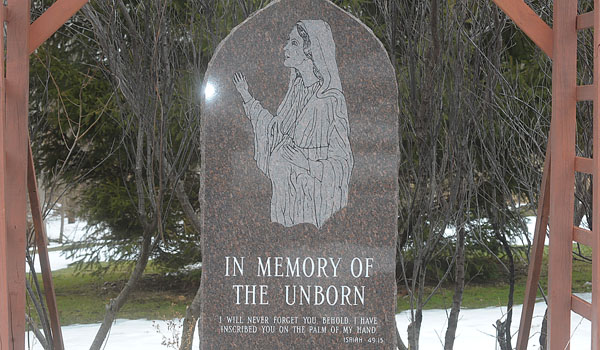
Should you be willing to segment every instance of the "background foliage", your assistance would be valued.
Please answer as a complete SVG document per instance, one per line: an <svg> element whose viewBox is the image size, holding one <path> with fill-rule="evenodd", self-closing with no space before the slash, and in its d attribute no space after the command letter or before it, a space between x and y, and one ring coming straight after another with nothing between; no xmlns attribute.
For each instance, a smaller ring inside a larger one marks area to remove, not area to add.
<svg viewBox="0 0 600 350"><path fill-rule="evenodd" d="M423 309L440 286L455 288L444 347L451 349L466 281L487 282L505 278L511 287L507 292L508 311L513 304L514 280L526 264L529 242L524 215L534 215L546 148L550 114L551 62L491 1L469 0L334 0L336 4L365 22L384 44L396 71L400 101L400 145L397 280L400 290L407 294L413 320L407 341L411 349L417 349ZM144 237L153 238L148 257L159 265L176 269L201 260L199 230L193 219L199 213L198 196L200 179L199 88L208 63L219 42L238 24L257 10L270 3L266 0L211 0L187 1L97 0L87 6L31 57L30 131L39 175L47 191L46 202L48 210L66 194L78 198L77 215L89 222L89 237L76 248L88 251L85 261L98 261L98 246L116 246L114 262L140 259ZM582 104L578 110L578 155L591 155L591 105ZM589 221L591 194L589 177L578 177L575 222ZM591 81L591 35L581 35L579 80ZM527 3L551 25L552 1L534 0ZM499 326L499 345L510 344L510 330L511 311ZM35 17L53 2L49 0L34 0L32 10ZM591 1L580 1L581 13L590 8Z"/></svg>

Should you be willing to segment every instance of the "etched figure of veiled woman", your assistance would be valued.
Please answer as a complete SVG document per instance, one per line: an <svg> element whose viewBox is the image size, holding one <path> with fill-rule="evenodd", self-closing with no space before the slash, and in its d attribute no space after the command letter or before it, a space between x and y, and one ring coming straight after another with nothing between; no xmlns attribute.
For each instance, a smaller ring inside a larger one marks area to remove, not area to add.
<svg viewBox="0 0 600 350"><path fill-rule="evenodd" d="M349 183L353 166L353 158L349 140L350 131L346 103L343 93L336 62L335 45L329 24L321 20L301 20L293 27L284 50L285 54L284 66L289 67L291 71L288 90L275 115L266 110L249 92L246 79L242 73L236 73L232 79L244 102L244 110L252 125L254 132L255 159L258 167L272 181L271 220L287 227L302 223L311 223L319 228L334 214L347 205Z"/></svg>

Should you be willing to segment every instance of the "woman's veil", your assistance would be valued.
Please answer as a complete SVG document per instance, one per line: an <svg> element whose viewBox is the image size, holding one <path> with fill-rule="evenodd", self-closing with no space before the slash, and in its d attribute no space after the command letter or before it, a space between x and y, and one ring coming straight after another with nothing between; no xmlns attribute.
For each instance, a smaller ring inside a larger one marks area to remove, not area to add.
<svg viewBox="0 0 600 350"><path fill-rule="evenodd" d="M335 45L330 27L327 23L321 20L303 20L299 22L305 27L311 42L311 51L314 65L323 77L322 87L320 92L322 93L330 89L335 89L342 93L342 88L337 66Z"/></svg>

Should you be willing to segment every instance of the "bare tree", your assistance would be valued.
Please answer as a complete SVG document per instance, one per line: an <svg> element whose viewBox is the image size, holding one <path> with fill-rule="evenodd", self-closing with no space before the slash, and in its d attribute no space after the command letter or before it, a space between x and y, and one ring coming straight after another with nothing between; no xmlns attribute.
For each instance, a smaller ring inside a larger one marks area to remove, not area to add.
<svg viewBox="0 0 600 350"><path fill-rule="evenodd" d="M185 25L194 22L197 13L184 4L161 0L145 1L117 1L98 1L84 7L84 12L91 23L96 41L101 49L103 68L113 84L118 104L126 157L123 162L125 169L123 182L132 181L134 190L130 195L137 209L137 218L142 228L142 234L138 241L139 253L133 270L126 284L117 297L110 301L103 321L90 349L100 349L117 314L135 287L155 249L169 240L165 231L167 217L173 205L173 201L177 201L188 221L199 236L201 227L196 212L185 189L186 177L198 182L198 177L192 176L190 165L193 159L198 159L200 114L199 109L199 100L201 73L199 69L202 57L201 36ZM190 6L201 6L200 2L191 2Z"/></svg>
<svg viewBox="0 0 600 350"><path fill-rule="evenodd" d="M411 323L408 330L408 349L418 350L423 308L442 283L453 282L454 293L444 341L445 350L453 348L465 284L468 242L478 242L481 248L504 257L496 259L505 269L509 283L506 319L498 321L498 340L503 348L509 348L515 275L515 258L510 243L512 233L525 231L519 212L521 204L536 205L548 125L550 62L539 54L532 75L518 62L507 62L507 48L517 40L518 32L493 4L476 0L454 1L375 0L352 2L358 15L367 14L377 26L376 31L384 41L397 73L400 101L400 135L398 263L397 280L407 291L411 306ZM116 105L122 134L116 144L124 146L123 180L134 184L130 196L143 232L137 241L138 257L130 278L118 297L109 303L104 321L90 349L99 349L104 342L112 322L134 288L153 253L167 242L165 221L175 202L195 232L201 234L197 205L189 197L189 182L199 181L194 167L199 161L199 89L203 73L214 50L231 29L270 1L216 0L182 1L150 0L94 1L84 9L100 51L102 71L110 78L114 91L110 102ZM180 350L190 349L199 317L202 292L200 287L185 314ZM586 215L591 226L590 204L591 192L589 177L581 176L577 178L576 222L581 222ZM591 155L590 115L590 105L577 111L581 132L578 136L578 154ZM432 274L431 265L444 254L450 254L450 260L444 270ZM549 20L550 1L538 1L535 10ZM492 252L486 243L489 235L499 242L503 253ZM589 50L581 53L584 68L590 68L593 52ZM82 137L88 131L74 128L70 133ZM430 292L426 286L436 279L438 284ZM585 82L592 76L582 72L580 79ZM398 335L400 349L407 348ZM46 85L52 84L52 76L47 76Z"/></svg>
<svg viewBox="0 0 600 350"><path fill-rule="evenodd" d="M30 79L30 95L29 132L40 196L40 210L43 218L49 217L58 203L64 203L65 198L87 178L93 170L83 165L88 147L97 135L97 129L102 126L111 104L112 96L95 96L93 103L85 99L95 87L100 70L92 65L87 65L93 56L86 48L86 41L80 39L90 33L82 25L82 17L78 15L73 17L51 38L33 53L31 62ZM29 302L25 317L27 324L44 349L54 349L53 335L50 330L50 317L44 294L49 291L41 289L35 265L37 251L36 242L42 241L35 238L42 232L36 232L30 224L27 231L27 264L29 271L26 282L27 292ZM34 0L31 7L31 15L33 19L39 17L53 2ZM109 151L119 145L119 139L106 146ZM96 159L100 164L110 155L108 151L101 159Z"/></svg>
<svg viewBox="0 0 600 350"><path fill-rule="evenodd" d="M426 288L432 264L442 252L452 245L454 253L446 271L442 273L433 292L453 274L454 295L445 338L445 349L452 349L465 282L465 240L479 241L485 251L489 232L501 242L506 256L510 290L514 288L514 265L507 235L512 232L526 232L518 207L524 203L535 205L548 124L547 109L544 105L548 84L543 74L540 94L535 89L519 92L521 78L505 65L506 46L502 38L511 28L493 4L474 1L455 2L398 0L377 2L382 15L390 56L396 58L401 102L400 129L401 136L400 201L398 248L399 280L403 282L411 302L411 321L408 337L409 349L417 349L422 318L422 309L431 297ZM509 310L512 310L512 292L509 291ZM541 70L546 68L546 62L542 60ZM396 17L389 11L399 11ZM454 234L446 232L451 227Z"/></svg>

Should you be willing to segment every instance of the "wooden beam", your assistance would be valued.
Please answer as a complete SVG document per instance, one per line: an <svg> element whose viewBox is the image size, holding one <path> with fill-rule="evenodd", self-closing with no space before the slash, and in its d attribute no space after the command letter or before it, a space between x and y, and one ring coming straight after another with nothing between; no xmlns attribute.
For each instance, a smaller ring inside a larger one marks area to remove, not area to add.
<svg viewBox="0 0 600 350"><path fill-rule="evenodd" d="M549 302L548 317L548 350L570 350L572 270L573 218L575 175L576 113L577 38L576 20L577 12L577 1L567 0L554 0L554 40L553 47L557 55L553 56L552 87L551 152L550 207L549 219L550 235L548 281L549 287L548 298Z"/></svg>
<svg viewBox="0 0 600 350"><path fill-rule="evenodd" d="M8 348L3 350L23 350L25 346L25 277L27 186L28 116L29 60L28 43L28 36L30 21L30 1L16 0L8 0L8 15L6 31L6 109L4 129L1 142L4 142L4 183L4 198L0 199L5 210L6 244L8 249L6 253L4 266L7 270L7 278L9 298L10 328L10 337L8 341Z"/></svg>
<svg viewBox="0 0 600 350"><path fill-rule="evenodd" d="M591 231L583 228L577 227L573 227L573 240L581 244L583 244L589 247L593 247L594 239L593 235Z"/></svg>
<svg viewBox="0 0 600 350"><path fill-rule="evenodd" d="M502 9L529 38L551 58L553 58L553 50L554 46L553 41L553 30L522 0L493 0L496 5Z"/></svg>
<svg viewBox="0 0 600 350"><path fill-rule="evenodd" d="M600 220L600 114L600 58L598 54L598 48L600 45L600 0L594 0L594 18L593 22L594 42L593 83L596 89L593 108L593 151L592 196L592 224L596 220ZM600 233L599 225L592 225L593 236L592 257L592 296L591 319L591 350L600 350L600 239L598 236Z"/></svg>
<svg viewBox="0 0 600 350"><path fill-rule="evenodd" d="M577 30L582 30L587 29L593 27L594 21L594 12L596 11L591 11L577 16Z"/></svg>
<svg viewBox="0 0 600 350"><path fill-rule="evenodd" d="M575 170L582 173L589 174L593 174L594 168L594 166L593 159L575 156Z"/></svg>
<svg viewBox="0 0 600 350"><path fill-rule="evenodd" d="M576 95L577 101L593 101L594 99L594 95L596 91L594 85L581 85L576 87Z"/></svg>
<svg viewBox="0 0 600 350"><path fill-rule="evenodd" d="M526 350L530 332L532 319L536 298L541 271L548 221L550 193L550 174L551 164L550 151L550 142L548 142L540 189L540 195L538 201L536 224L534 232L533 244L529 259L528 276L525 293L525 298L521 315L519 331L517 341L517 350Z"/></svg>
<svg viewBox="0 0 600 350"><path fill-rule="evenodd" d="M38 47L55 33L59 28L88 2L88 0L58 0L47 10L31 25L29 35L29 54L33 53Z"/></svg>
<svg viewBox="0 0 600 350"><path fill-rule="evenodd" d="M0 141L0 350L4 350L9 348L9 340L11 332L10 325L11 322L9 310L8 275L7 277L6 258L8 249L6 228L5 224L5 201L4 203L5 193L4 189L5 183L5 173L4 142ZM0 52L0 137L4 137L5 111L5 98L4 49ZM4 48L4 31L5 7L2 3L0 7L0 47Z"/></svg>
<svg viewBox="0 0 600 350"><path fill-rule="evenodd" d="M49 314L52 333L53 350L64 350L64 346L62 334L56 301L56 297L48 253L48 241L43 220L39 198L31 145L29 145L28 154L27 184L32 218L34 226L36 241L44 288L44 292Z"/></svg>
<svg viewBox="0 0 600 350"><path fill-rule="evenodd" d="M573 295L571 295L571 300L572 308L574 312L588 320L591 320L592 315L592 311L591 304L577 296Z"/></svg>

